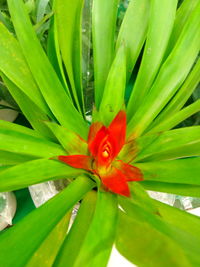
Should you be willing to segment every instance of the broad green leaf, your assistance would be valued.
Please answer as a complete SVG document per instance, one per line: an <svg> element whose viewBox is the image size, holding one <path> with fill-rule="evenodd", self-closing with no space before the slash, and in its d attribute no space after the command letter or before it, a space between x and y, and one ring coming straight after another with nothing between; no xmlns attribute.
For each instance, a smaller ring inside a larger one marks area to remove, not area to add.
<svg viewBox="0 0 200 267"><path fill-rule="evenodd" d="M84 0L76 0L72 1L64 0L55 0L54 6L55 16L55 24L57 28L56 31L57 31L59 44L62 56L68 76L72 90L72 94L76 104L79 110L81 109L84 113L83 93L82 82L82 76L81 55L82 51L81 40L81 24L82 14L81 16Z"/></svg>
<svg viewBox="0 0 200 267"><path fill-rule="evenodd" d="M194 236L200 238L200 218L185 211L179 209L160 202L155 200L153 200L154 205L156 206L160 215L163 219L164 220L169 223Z"/></svg>
<svg viewBox="0 0 200 267"><path fill-rule="evenodd" d="M146 97L143 103L130 121L128 125L128 131L127 135L134 135L135 137L140 136L164 107L177 91L180 86L183 82L188 74L199 52L200 38L200 22L199 17L200 5L200 1L197 7L192 14L190 18L186 24L180 36L176 45L171 53L167 59L162 66L158 75L149 93Z"/></svg>
<svg viewBox="0 0 200 267"><path fill-rule="evenodd" d="M24 4L22 0L17 1L13 0L8 0L8 4L14 26L24 55L28 63L32 73L48 105L55 116L60 123L64 126L78 133L83 137L87 135L87 124L83 119L80 113L76 110L71 101L54 70L42 48L32 26L25 8Z"/></svg>
<svg viewBox="0 0 200 267"><path fill-rule="evenodd" d="M118 5L119 0L109 0L111 1L103 0L93 0L92 17L92 28L93 48L94 66L95 88L95 104L98 110L103 95L105 84L108 74L111 65L113 60L114 54L114 42L116 25L116 21Z"/></svg>
<svg viewBox="0 0 200 267"><path fill-rule="evenodd" d="M144 176L144 180L149 181L154 181L163 182L174 183L187 184L200 185L200 175L199 177L200 169L200 157L193 158L181 159L166 161L160 161L132 164L135 166L139 168L142 172Z"/></svg>
<svg viewBox="0 0 200 267"><path fill-rule="evenodd" d="M21 125L19 125L15 123L7 122L9 121L0 120L0 129L5 129L28 135L38 138L42 138L43 136L38 133L38 132L34 130Z"/></svg>
<svg viewBox="0 0 200 267"><path fill-rule="evenodd" d="M128 107L127 111L129 120L141 104L143 99L147 94L153 82L161 64L165 51L167 46L174 22L177 4L177 1L171 0L166 0L162 1L158 0L152 0L151 3L150 16L149 21L149 25L147 34L147 38L140 68L133 89L131 96L128 103Z"/></svg>
<svg viewBox="0 0 200 267"><path fill-rule="evenodd" d="M56 267L61 267L67 265L68 267L72 267L74 263L75 262L88 231L92 219L94 214L96 203L97 194L93 191L91 191L87 193L87 194L84 198L81 204L74 222L71 228L55 261L53 266Z"/></svg>
<svg viewBox="0 0 200 267"><path fill-rule="evenodd" d="M122 45L118 51L110 69L106 83L102 99L100 106L99 112L104 124L109 125L119 111L123 108L124 100L124 96L126 84L126 59L125 55L124 46Z"/></svg>
<svg viewBox="0 0 200 267"><path fill-rule="evenodd" d="M158 116L151 125L151 128L153 128L159 124L163 122L164 124L165 119L168 119L174 116L174 114L182 108L192 94L195 89L200 81L200 74L199 76L200 70L200 60L199 58L197 62L194 66L190 73L181 87L177 93L169 103L164 109Z"/></svg>
<svg viewBox="0 0 200 267"><path fill-rule="evenodd" d="M93 184L91 180L83 176L78 178L73 182L69 186L56 196L40 207L29 214L17 224L13 227L6 231L1 234L0 243L0 250L1 266L14 266L18 267L25 266L29 260L34 254L48 235L59 222L72 207L92 188ZM11 254L11 250L12 252L12 257Z"/></svg>
<svg viewBox="0 0 200 267"><path fill-rule="evenodd" d="M164 234L160 232L156 229L143 220L138 219L137 216L133 217L130 217L120 211L119 216L119 220L117 229L116 246L120 253L126 258L130 261L139 266L147 266L151 267L160 266L180 266L189 267L190 265L183 252L181 248L171 239Z"/></svg>
<svg viewBox="0 0 200 267"><path fill-rule="evenodd" d="M55 136L62 146L66 151L69 154L85 154L85 156L88 152L88 147L87 142L80 137L80 136L73 132L66 129L66 128L55 123L52 123L48 122L46 124Z"/></svg>
<svg viewBox="0 0 200 267"><path fill-rule="evenodd" d="M169 130L177 125L194 114L200 111L200 99L198 100L179 111L174 114L174 115L167 118L161 122L161 123L154 127L149 131L147 129L147 133L150 134L158 132L163 131Z"/></svg>
<svg viewBox="0 0 200 267"><path fill-rule="evenodd" d="M43 138L35 137L22 133L17 132L17 131L0 128L0 150L17 153L40 157L52 157L57 156L62 154L66 154L65 150L59 145L53 142L47 140Z"/></svg>
<svg viewBox="0 0 200 267"><path fill-rule="evenodd" d="M108 192L104 192L98 191L98 197L94 216L87 233L80 251L73 266L76 267L85 266L83 267L94 266L102 267L106 266L110 255L115 236L117 219L117 197L113 194Z"/></svg>
<svg viewBox="0 0 200 267"><path fill-rule="evenodd" d="M53 139L52 134L43 122L44 121L48 121L49 119L47 115L43 113L41 109L24 94L21 90L4 75L1 72L1 76L10 93L16 102L27 119L30 123L32 127L36 130L42 135L49 139Z"/></svg>
<svg viewBox="0 0 200 267"><path fill-rule="evenodd" d="M159 160L174 159L183 157L196 156L200 156L200 126L194 126L190 127L182 128L164 132L159 132L155 134L148 136L143 136L137 139L136 140L136 146L139 152L134 161L136 162L145 161L152 161ZM152 142L148 145L150 139Z"/></svg>
<svg viewBox="0 0 200 267"><path fill-rule="evenodd" d="M184 0L177 12L176 17L174 24L173 30L170 38L166 53L166 57L168 55L176 44L177 41L183 29L185 24L186 24L188 19L195 8L196 8L199 1L197 0Z"/></svg>
<svg viewBox="0 0 200 267"><path fill-rule="evenodd" d="M134 219L138 220L141 222L145 221L151 227L163 234L167 237L171 239L177 246L177 247L181 248L182 253L184 254L191 263L191 265L185 265L188 266L198 266L200 262L199 255L199 249L200 241L199 237L196 233L198 227L199 221L197 222L198 218L194 221L190 219L190 227L194 224L194 230L187 231L184 229L188 229L188 226L184 227L179 227L179 223L174 224L165 220L159 212L153 213L149 212L146 208L140 205L141 204L134 203L134 199L132 200L126 198L120 203L127 214ZM186 214L186 221L188 221L188 217ZM176 252L172 249L169 249L173 252ZM184 218L184 214L180 217ZM172 208L175 209L177 208Z"/></svg>
<svg viewBox="0 0 200 267"><path fill-rule="evenodd" d="M146 38L147 31L149 19L150 1L148 0L131 0L125 14L120 30L117 40L116 47L117 50L122 45L120 44L124 44L126 49L126 54L127 62L126 60L127 72L127 81L128 81L130 77L136 62L143 45Z"/></svg>
<svg viewBox="0 0 200 267"><path fill-rule="evenodd" d="M24 188L30 185L39 183L55 179L66 178L74 178L84 173L84 171L80 169L76 169L69 166L61 162L53 160L41 159L37 159L11 167L4 169L0 171L0 192L12 191L17 189Z"/></svg>
<svg viewBox="0 0 200 267"><path fill-rule="evenodd" d="M34 266L43 267L44 265L47 267L51 267L55 259L64 240L68 229L71 212L68 212L53 229L48 235L46 239L43 241L39 247L32 256L26 265L26 267L36 267Z"/></svg>
<svg viewBox="0 0 200 267"><path fill-rule="evenodd" d="M28 155L15 153L6 151L1 151L0 149L0 165L13 165L21 163L32 160L36 159L36 157Z"/></svg>
<svg viewBox="0 0 200 267"><path fill-rule="evenodd" d="M182 184L171 183L167 183L155 181L142 181L141 183L143 187L147 190L149 190L161 192L172 193L177 195L188 196L196 197L200 197L200 186L196 185Z"/></svg>
<svg viewBox="0 0 200 267"><path fill-rule="evenodd" d="M0 43L0 49L1 53L0 62L0 69L12 82L16 84L21 91L25 94L45 113L51 116L51 113L35 82L28 66L26 62L18 42L8 30L0 23L0 36L1 34Z"/></svg>

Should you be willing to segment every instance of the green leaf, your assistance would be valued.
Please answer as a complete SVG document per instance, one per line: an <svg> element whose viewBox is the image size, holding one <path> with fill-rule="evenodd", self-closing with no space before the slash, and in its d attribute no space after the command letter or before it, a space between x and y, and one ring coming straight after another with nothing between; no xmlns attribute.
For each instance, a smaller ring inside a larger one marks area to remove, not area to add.
<svg viewBox="0 0 200 267"><path fill-rule="evenodd" d="M200 156L200 126L194 126L192 127L187 127L159 133L148 136L144 136L140 138L136 139L136 145L139 152L134 161L136 162L147 161L163 160L170 159L174 159L183 157L196 156ZM150 139L153 141L148 145Z"/></svg>
<svg viewBox="0 0 200 267"><path fill-rule="evenodd" d="M28 155L21 154L5 151L0 151L0 165L14 165L22 163L28 161L36 159L36 157Z"/></svg>
<svg viewBox="0 0 200 267"><path fill-rule="evenodd" d="M21 125L19 125L15 123L7 122L9 121L0 120L0 129L6 129L12 131L13 131L24 134L38 138L42 138L43 136L38 133L38 132L34 130Z"/></svg>
<svg viewBox="0 0 200 267"><path fill-rule="evenodd" d="M26 267L32 267L36 266L41 267L45 265L46 267L50 267L52 266L54 261L65 238L68 229L71 212L68 212L53 229L48 235L46 238L32 256L26 265Z"/></svg>
<svg viewBox="0 0 200 267"><path fill-rule="evenodd" d="M55 25L55 20L53 16L50 20L50 24L48 33L47 46L47 54L48 58L57 74L64 87L68 88L66 80L64 73L61 56L60 54L58 40L57 33L57 29ZM68 94L71 100L71 98L70 93L68 91Z"/></svg>
<svg viewBox="0 0 200 267"><path fill-rule="evenodd" d="M184 0L177 12L176 17L174 24L173 30L170 38L166 53L166 57L171 52L177 41L182 31L190 16L194 9L197 8L198 0Z"/></svg>
<svg viewBox="0 0 200 267"><path fill-rule="evenodd" d="M49 119L47 115L43 113L41 109L24 94L20 89L5 76L2 73L1 76L10 93L15 100L18 105L25 116L30 123L32 127L36 130L42 135L49 139L53 139L51 132L49 130L43 122L44 121L48 121Z"/></svg>
<svg viewBox="0 0 200 267"><path fill-rule="evenodd" d="M124 96L126 84L126 59L125 55L124 46L122 45L118 51L116 56L110 69L107 80L106 82L102 100L100 105L100 109L99 112L104 124L109 125L119 111L123 108L124 100Z"/></svg>
<svg viewBox="0 0 200 267"><path fill-rule="evenodd" d="M179 111L174 114L174 115L167 118L162 122L156 126L154 127L149 131L147 131L148 134L157 132L164 131L168 130L174 127L179 124L186 119L190 117L194 114L200 111L200 99L198 100Z"/></svg>
<svg viewBox="0 0 200 267"><path fill-rule="evenodd" d="M192 94L195 89L200 81L200 74L199 76L200 70L200 59L198 59L198 60L183 84L177 93L169 103L164 109L158 116L151 125L150 129L153 128L159 124L159 128L161 123L163 123L164 124L166 119L170 121L170 122L174 122L173 121L174 114L182 108ZM194 112L195 110L196 105L195 103ZM153 131L156 130L155 128ZM191 114L191 113L192 112L188 113ZM193 107L192 110L193 112Z"/></svg>
<svg viewBox="0 0 200 267"><path fill-rule="evenodd" d="M200 199L200 186L196 185L183 184L169 183L159 182L155 181L142 181L141 183L143 187L147 190L149 190L161 192L172 193L178 195L186 196L199 197Z"/></svg>
<svg viewBox="0 0 200 267"><path fill-rule="evenodd" d="M161 217L167 222L192 235L195 237L200 238L200 218L185 211L179 209L165 204L155 200L153 200L154 205L156 206ZM178 217L178 221L177 219Z"/></svg>
<svg viewBox="0 0 200 267"><path fill-rule="evenodd" d="M143 163L137 163L133 165L137 167L142 171L142 172L144 176L144 180L153 181L163 182L174 183L187 184L200 185L200 175L199 177L200 169L200 157L194 158L196 157L193 158L181 159L166 161L159 161Z"/></svg>
<svg viewBox="0 0 200 267"><path fill-rule="evenodd" d="M30 213L23 219L17 224L13 227L1 233L0 244L1 249L0 252L1 264L4 266L14 266L18 267L25 266L29 260L40 246L48 235L59 222L72 207L92 188L93 182L89 179L85 177L79 177L60 193L52 199L37 209ZM9 255L12 250L12 256ZM13 246L15 248L13 251Z"/></svg>
<svg viewBox="0 0 200 267"><path fill-rule="evenodd" d="M153 0L151 3L150 16L149 21L149 25L147 34L147 38L140 68L135 82L131 96L128 103L128 107L127 112L129 120L130 119L142 102L143 98L147 95L162 62L163 58L169 39L172 30L175 17L176 9L177 5L177 1L171 0L167 0L161 1L157 0Z"/></svg>
<svg viewBox="0 0 200 267"><path fill-rule="evenodd" d="M127 131L127 135L134 135L135 137L140 136L164 107L167 103L174 95L187 76L199 52L200 34L200 22L199 17L200 5L200 1L197 8L194 11L185 26L178 40L176 45L171 53L167 59L162 66L158 75L149 93L145 99L143 105L141 105L129 123Z"/></svg>
<svg viewBox="0 0 200 267"><path fill-rule="evenodd" d="M200 240L198 235L196 235L197 229L200 222L199 218L192 220L191 218L196 216L190 215L190 220L188 220L188 215L184 216L184 211L181 217L190 222L190 227L194 226L194 232L192 229L188 231L189 226L183 227L179 227L181 223L175 223L174 225L172 221L169 222L163 218L159 211L155 213L150 212L144 207L139 204L135 203L134 199L132 200L126 198L121 204L126 213L132 218L141 221L139 222L144 222L148 223L151 228L153 228L163 234L167 237L171 239L176 246L180 248L179 251L183 253L191 263L185 266L198 266L200 262L199 257L199 250ZM170 248L171 252L175 253L176 249ZM155 240L152 244L153 248L153 244L157 244ZM162 247L159 248L162 249ZM172 208L175 209L177 208ZM179 266L181 265L176 265Z"/></svg>
<svg viewBox="0 0 200 267"><path fill-rule="evenodd" d="M106 266L110 255L115 236L116 229L117 215L117 200L116 195L108 192L103 192L99 191L95 213L82 246L80 252L77 256L76 260L73 267L78 267L82 266L86 267L91 266L97 266L102 267Z"/></svg>
<svg viewBox="0 0 200 267"><path fill-rule="evenodd" d="M0 62L0 70L15 84L19 87L21 91L25 94L45 113L51 116L51 113L35 82L28 66L26 62L18 42L8 30L0 23L0 36L1 34L0 43L0 49L1 53Z"/></svg>
<svg viewBox="0 0 200 267"><path fill-rule="evenodd" d="M98 109L103 95L105 84L111 64L113 60L114 54L114 43L116 24L116 20L118 5L119 0L109 0L111 1L103 0L93 0L92 17L92 28L93 46L94 66L95 88L95 104Z"/></svg>
<svg viewBox="0 0 200 267"><path fill-rule="evenodd" d="M127 62L126 60L127 72L127 81L128 81L130 77L135 64L143 45L146 38L147 30L149 19L150 1L148 0L133 0L135 1L130 1L129 5L126 11L122 24L120 28L119 34L117 39L116 48L117 50L122 45L120 44L124 44L126 49L126 54ZM134 27L132 26L135 25Z"/></svg>
<svg viewBox="0 0 200 267"><path fill-rule="evenodd" d="M156 229L143 220L139 219L137 215L134 217L130 217L120 211L119 214L119 220L117 229L116 246L120 253L130 261L139 266L147 266L151 267L158 266L183 266L188 267L190 265L183 252L181 248L171 239L164 234L160 232Z"/></svg>
<svg viewBox="0 0 200 267"><path fill-rule="evenodd" d="M57 257L55 262L54 263L54 267L61 267L66 265L69 267L73 266L74 262L75 262L88 231L92 219L94 214L96 203L97 194L93 191L89 191L81 203L78 213L72 226L69 232Z"/></svg>
<svg viewBox="0 0 200 267"><path fill-rule="evenodd" d="M46 124L52 132L63 147L67 152L69 154L85 154L85 156L88 152L88 146L86 141L81 138L80 137L80 136L73 132L55 123L53 123L47 122Z"/></svg>
<svg viewBox="0 0 200 267"><path fill-rule="evenodd" d="M78 133L83 137L87 135L87 130L88 130L86 122L83 119L80 113L76 110L71 101L67 93L63 87L53 68L48 59L42 48L31 24L23 2L24 1L20 0L17 2L14 0L8 0L9 10L11 14L12 19L20 44L24 54L33 75L47 103L53 113L59 122L64 126Z"/></svg>
<svg viewBox="0 0 200 267"><path fill-rule="evenodd" d="M56 0L54 4L55 18L55 24L57 28L56 31L57 31L59 44L62 56L67 72L70 83L72 90L73 97L79 110L81 106L82 113L84 111L83 95L82 80L82 71L81 60L82 54L81 56L82 51L81 40L81 28L82 10L84 1L80 0L70 1Z"/></svg>
<svg viewBox="0 0 200 267"><path fill-rule="evenodd" d="M35 137L22 133L20 133L14 130L10 130L2 128L0 130L0 150L17 153L30 155L40 157L50 157L57 156L62 154L66 154L64 149L59 145L53 142L51 142L43 138Z"/></svg>
<svg viewBox="0 0 200 267"><path fill-rule="evenodd" d="M36 13L36 22L37 22L41 21L44 16L45 16L46 10L47 7L50 0L38 0L36 3L36 10L37 8Z"/></svg>
<svg viewBox="0 0 200 267"><path fill-rule="evenodd" d="M76 169L69 166L59 161L43 159L37 159L39 160L34 160L11 167L0 170L0 192L12 191L17 189L24 188L30 185L39 183L55 179L66 178L74 178L84 173L84 171L80 169Z"/></svg>

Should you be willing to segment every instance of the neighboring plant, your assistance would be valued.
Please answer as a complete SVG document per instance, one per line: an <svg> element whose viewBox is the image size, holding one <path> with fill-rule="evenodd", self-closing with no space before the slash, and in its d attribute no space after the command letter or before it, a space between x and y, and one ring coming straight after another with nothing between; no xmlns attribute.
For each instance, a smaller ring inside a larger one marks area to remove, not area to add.
<svg viewBox="0 0 200 267"><path fill-rule="evenodd" d="M200 266L200 218L164 204L150 198L145 190L152 190L196 197L200 197L200 126L195 126L171 130L187 118L200 111L200 99L184 107L197 86L200 78L200 61L198 57L200 42L200 0L185 0L177 10L178 0L131 0L116 37L116 24L118 8L118 0L93 0L92 15L92 40L94 71L94 108L92 102L85 108L88 90L82 86L82 36L81 32L83 0L53 0L53 16L51 12L43 13L42 17L47 15L47 28L40 37L33 26L35 10L29 17L27 7L22 0L7 0L14 32L4 24L0 23L0 72L2 80L33 129L0 120L0 191L12 191L45 181L66 178L70 179L70 185L51 200L29 214L18 223L0 235L0 258L1 266L9 267L36 266L97 266L106 267L113 244L123 256L139 266ZM80 201L80 208L72 226L68 232L70 216L73 206ZM49 1L35 1L38 3L47 5ZM92 108L92 124L89 120Z"/></svg>

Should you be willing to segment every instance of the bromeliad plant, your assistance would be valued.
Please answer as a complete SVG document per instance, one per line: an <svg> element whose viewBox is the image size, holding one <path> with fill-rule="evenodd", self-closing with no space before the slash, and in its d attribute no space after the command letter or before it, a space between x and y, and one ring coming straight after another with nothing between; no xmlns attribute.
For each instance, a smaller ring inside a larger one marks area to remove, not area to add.
<svg viewBox="0 0 200 267"><path fill-rule="evenodd" d="M27 12L27 7L22 0L6 0L15 32L10 33L6 23L0 23L0 68L2 80L24 115L31 125L32 129L12 123L0 121L0 191L16 190L34 184L54 179L69 178L72 182L62 192L42 206L29 214L17 224L0 234L0 257L2 266L99 266L106 267L113 244L123 256L139 266L199 266L200 230L200 219L197 217L149 198L146 189L183 195L200 197L200 126L172 129L177 125L200 110L200 99L185 108L185 104L195 89L200 79L200 62L198 58L200 43L200 2L196 0L184 0L177 10L177 0L131 0L129 4L118 33L115 37L118 6L118 0L92 0L92 41L94 68L94 105L91 125L87 118L90 110L86 109L88 90L82 86L82 36L81 31L83 8L83 0L53 0L53 15L48 14L42 22L48 23L47 43L40 44L37 34L38 24L33 26ZM81 203L76 219L67 233L70 213L77 201ZM40 6L49 2L40 0L35 2Z"/></svg>

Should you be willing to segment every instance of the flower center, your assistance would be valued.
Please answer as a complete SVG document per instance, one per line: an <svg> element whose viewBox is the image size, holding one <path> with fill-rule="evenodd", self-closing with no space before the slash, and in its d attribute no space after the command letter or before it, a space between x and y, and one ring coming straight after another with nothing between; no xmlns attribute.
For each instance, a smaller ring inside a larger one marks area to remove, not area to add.
<svg viewBox="0 0 200 267"><path fill-rule="evenodd" d="M108 158L109 156L109 154L107 150L105 150L102 152L102 155L104 158Z"/></svg>

